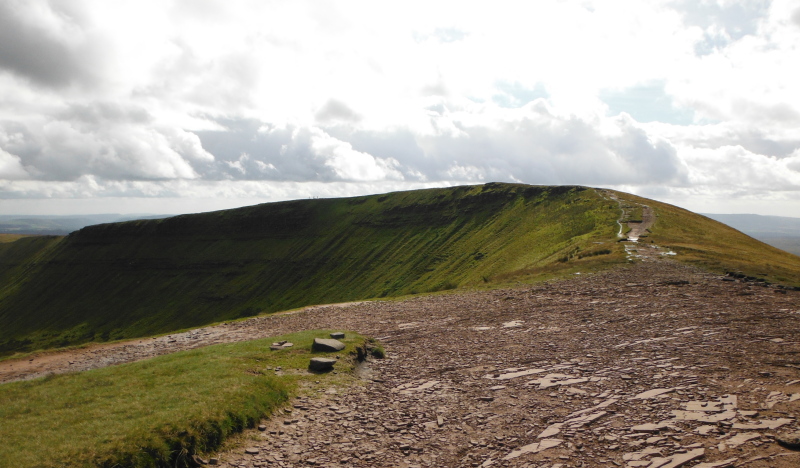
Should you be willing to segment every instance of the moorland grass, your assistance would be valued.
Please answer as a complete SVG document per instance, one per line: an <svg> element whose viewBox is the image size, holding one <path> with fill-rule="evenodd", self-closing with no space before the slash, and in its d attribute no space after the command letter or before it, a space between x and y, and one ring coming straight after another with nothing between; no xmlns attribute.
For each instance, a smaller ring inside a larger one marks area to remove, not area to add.
<svg viewBox="0 0 800 468"><path fill-rule="evenodd" d="M772 283L796 287L800 286L800 257L773 247L750 237L722 223L675 206L619 192L615 192L620 199L627 203L645 204L654 208L657 217L649 235L640 241L644 243L652 242L677 253L674 260L694 265L706 270L721 274L735 272Z"/></svg>
<svg viewBox="0 0 800 468"><path fill-rule="evenodd" d="M549 187L493 183L483 185L422 190L340 199L299 200L155 220L142 220L87 227L64 238L28 238L0 245L0 355L99 341L109 341L146 336L316 304L344 302L471 288L496 287L606 269L628 263L617 237L618 221L642 221L641 203L652 205L658 217L645 242L653 241L678 253L677 259L721 274L732 269L770 282L800 286L800 257L777 250L713 220L669 205L618 192L619 204L593 188L570 186Z"/></svg>
<svg viewBox="0 0 800 468"><path fill-rule="evenodd" d="M12 234L0 233L0 243L6 243L13 242L24 237L29 237L29 235L23 234Z"/></svg>
<svg viewBox="0 0 800 468"><path fill-rule="evenodd" d="M595 242L614 243L619 206L602 198L595 190L575 186L545 187L510 184L487 184L338 199L301 200L157 220L144 220L87 227L58 241L19 282L18 288L0 293L0 354L151 335L314 304L341 302L476 287L525 275L556 263L575 261L581 253L595 248ZM18 262L0 257L0 270L20 271ZM586 260L625 262L618 254Z"/></svg>
<svg viewBox="0 0 800 468"><path fill-rule="evenodd" d="M254 424L286 401L302 384L320 381L319 390L330 384L348 384L354 364L350 356L367 342L363 337L349 332L344 341L347 347L340 355L335 374L315 375L307 371L313 337L327 337L329 330L321 330L232 344L223 344L157 357L144 361L78 373L56 375L34 380L0 385L0 466L17 467L163 467L188 466L188 456L217 448L228 436ZM269 343L276 340L286 340L296 343L294 347L278 351L269 351Z"/></svg>

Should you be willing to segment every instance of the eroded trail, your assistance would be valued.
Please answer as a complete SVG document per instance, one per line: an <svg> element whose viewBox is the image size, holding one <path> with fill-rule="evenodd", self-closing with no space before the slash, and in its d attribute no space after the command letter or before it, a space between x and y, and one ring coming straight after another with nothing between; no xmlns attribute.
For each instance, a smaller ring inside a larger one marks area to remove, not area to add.
<svg viewBox="0 0 800 468"><path fill-rule="evenodd" d="M642 213L642 217L641 222L629 222L628 225L631 229L627 235L630 241L638 241L640 237L646 234L656 221L656 216L654 210L649 206L645 205L641 205Z"/></svg>
<svg viewBox="0 0 800 468"><path fill-rule="evenodd" d="M50 365L48 372L101 366L218 342L250 339L304 329L324 328L351 329L381 339L390 358L370 363L368 378L361 384L318 399L305 398L295 401L292 409L267 422L267 431L254 431L248 444L217 456L224 467L388 466L599 466L660 467L699 466L794 467L800 465L800 454L776 445L775 435L798 430L800 405L800 293L715 277L658 257L626 268L571 280L515 289L424 297L398 302L370 302L337 307L318 307L298 313L265 317L150 340L92 348L71 365Z"/></svg>
<svg viewBox="0 0 800 468"><path fill-rule="evenodd" d="M701 460L715 466L790 467L800 464L800 454L779 447L772 438L779 433L796 430L800 413L800 342L800 300L799 293L728 281L665 260L656 261L573 281L521 289L422 298L396 303L366 303L339 311L324 309L283 319L302 327L315 323L359 330L382 339L391 357L371 364L371 377L361 385L321 399L299 399L291 410L268 423L265 432L254 432L255 441L219 456L222 466L528 466L547 467L598 466L667 467L690 466Z"/></svg>

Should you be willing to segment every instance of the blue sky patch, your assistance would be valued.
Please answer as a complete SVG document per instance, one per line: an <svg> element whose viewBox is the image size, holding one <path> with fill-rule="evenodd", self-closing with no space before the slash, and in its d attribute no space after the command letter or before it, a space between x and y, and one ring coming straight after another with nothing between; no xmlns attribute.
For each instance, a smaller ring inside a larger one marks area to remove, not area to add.
<svg viewBox="0 0 800 468"><path fill-rule="evenodd" d="M640 122L651 122L655 121L679 125L689 125L693 123L694 112L690 109L682 108L675 105L671 97L666 94L663 83L640 85L620 90L604 90L600 92L598 97L609 106L608 115L612 116L625 112Z"/></svg>

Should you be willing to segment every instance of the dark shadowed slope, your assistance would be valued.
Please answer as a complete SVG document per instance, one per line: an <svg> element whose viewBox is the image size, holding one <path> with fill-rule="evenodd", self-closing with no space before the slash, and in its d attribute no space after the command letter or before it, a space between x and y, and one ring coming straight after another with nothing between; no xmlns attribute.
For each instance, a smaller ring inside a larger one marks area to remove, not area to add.
<svg viewBox="0 0 800 468"><path fill-rule="evenodd" d="M3 290L0 300L0 338L4 351L146 335L306 305L442 290L533 273L537 269L596 249L609 261L621 261L622 255L610 255L614 246L617 208L603 201L594 190L580 187L539 187L504 184L489 184L481 186L425 190L343 199L306 200L258 205L245 208L156 220L135 221L87 227L60 240L37 261L32 273L16 277L14 288ZM16 257L7 259L2 269L12 272L32 267ZM592 243L606 241L605 247Z"/></svg>

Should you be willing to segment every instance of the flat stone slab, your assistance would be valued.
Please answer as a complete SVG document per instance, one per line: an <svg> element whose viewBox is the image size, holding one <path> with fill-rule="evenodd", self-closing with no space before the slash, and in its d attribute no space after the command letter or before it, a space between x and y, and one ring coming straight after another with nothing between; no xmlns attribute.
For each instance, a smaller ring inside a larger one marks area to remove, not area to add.
<svg viewBox="0 0 800 468"><path fill-rule="evenodd" d="M656 433L669 427L665 424L646 423L646 424L637 425L630 428L631 432L635 432Z"/></svg>
<svg viewBox="0 0 800 468"><path fill-rule="evenodd" d="M679 410L674 410L671 412L675 420L688 421L694 421L706 423L712 423L732 419L737 416L735 411L725 411L721 413L711 414L703 412L698 412Z"/></svg>
<svg viewBox="0 0 800 468"><path fill-rule="evenodd" d="M762 420L755 424L747 424L737 423L733 425L733 429L742 430L758 430L775 429L780 427L784 425L792 423L795 420L786 418L780 418L773 420Z"/></svg>
<svg viewBox="0 0 800 468"><path fill-rule="evenodd" d="M792 450L796 450L800 451L800 432L790 434L782 435L776 438L778 444L788 449Z"/></svg>
<svg viewBox="0 0 800 468"><path fill-rule="evenodd" d="M340 351L345 348L345 344L337 340L333 339L327 339L315 338L312 347L312 351L331 352Z"/></svg>
<svg viewBox="0 0 800 468"><path fill-rule="evenodd" d="M655 458L651 460L651 464L647 468L677 468L697 459L704 457L705 453L705 449L699 448L688 452L680 454L676 454L670 457L664 458Z"/></svg>
<svg viewBox="0 0 800 468"><path fill-rule="evenodd" d="M513 451L504 457L503 460L510 460L528 453L537 453L557 446L564 442L560 439L545 439L540 442L527 445Z"/></svg>
<svg viewBox="0 0 800 468"><path fill-rule="evenodd" d="M273 342L270 347L271 350L279 350L288 348L293 346L293 343L285 341L280 341L282 342Z"/></svg>
<svg viewBox="0 0 800 468"><path fill-rule="evenodd" d="M723 452L730 448L735 448L751 440L760 438L762 434L758 433L739 433L730 438L723 441L717 447L720 452Z"/></svg>
<svg viewBox="0 0 800 468"><path fill-rule="evenodd" d="M682 387L675 387L671 388L658 388L643 392L630 399L648 399L655 398L660 396L684 388Z"/></svg>
<svg viewBox="0 0 800 468"><path fill-rule="evenodd" d="M319 372L323 372L332 370L337 360L329 358L311 358L309 366L309 370Z"/></svg>
<svg viewBox="0 0 800 468"><path fill-rule="evenodd" d="M725 468L732 467L734 463L739 458L730 458L730 459L713 462L706 462L695 465L694 468Z"/></svg>
<svg viewBox="0 0 800 468"><path fill-rule="evenodd" d="M528 369L520 371L501 374L488 374L482 377L486 379L497 380L507 380L526 376L540 373L547 372L547 369Z"/></svg>
<svg viewBox="0 0 800 468"><path fill-rule="evenodd" d="M345 338L345 333L341 332L335 332L330 334L330 338L339 340Z"/></svg>
<svg viewBox="0 0 800 468"><path fill-rule="evenodd" d="M551 437L560 433L561 429L564 425L564 423L554 423L549 426L541 433L537 437L537 439L542 438L547 438Z"/></svg>
<svg viewBox="0 0 800 468"><path fill-rule="evenodd" d="M502 325L503 328L513 328L520 327L523 325L524 321L520 320L513 320L508 322L504 322Z"/></svg>
<svg viewBox="0 0 800 468"><path fill-rule="evenodd" d="M579 415L592 412L596 410L604 408L613 404L620 400L617 399L609 399L595 406L574 412L567 416L568 420Z"/></svg>
<svg viewBox="0 0 800 468"><path fill-rule="evenodd" d="M575 428L588 424L598 419L607 414L607 412L603 411L592 413L587 415L583 415L566 421L565 424L571 425L569 426Z"/></svg>

